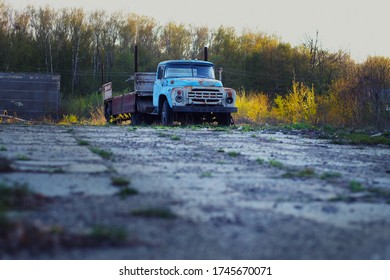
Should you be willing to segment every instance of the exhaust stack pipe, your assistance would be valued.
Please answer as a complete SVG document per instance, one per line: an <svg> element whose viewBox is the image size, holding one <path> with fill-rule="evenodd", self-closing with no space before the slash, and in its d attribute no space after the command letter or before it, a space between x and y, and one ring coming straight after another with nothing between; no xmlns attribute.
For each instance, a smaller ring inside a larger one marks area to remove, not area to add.
<svg viewBox="0 0 390 280"><path fill-rule="evenodd" d="M139 46L135 45L134 50L134 71L135 73L138 72L138 47Z"/></svg>
<svg viewBox="0 0 390 280"><path fill-rule="evenodd" d="M208 61L208 48L206 47L204 47L204 61Z"/></svg>

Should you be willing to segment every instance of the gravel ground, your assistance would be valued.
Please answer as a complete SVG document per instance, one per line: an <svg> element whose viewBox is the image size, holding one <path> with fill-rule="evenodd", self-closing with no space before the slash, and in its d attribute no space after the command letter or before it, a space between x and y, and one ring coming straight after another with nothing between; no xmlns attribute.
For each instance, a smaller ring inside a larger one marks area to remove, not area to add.
<svg viewBox="0 0 390 280"><path fill-rule="evenodd" d="M390 148L383 146L368 147L330 144L328 140L311 139L297 133L288 133L264 131L246 131L242 129L182 128L110 126L104 127L74 126L14 125L2 124L0 130L0 183L12 189L25 184L41 200L33 206L6 212L6 218L13 223L0 240L0 258L7 259L390 259Z"/></svg>

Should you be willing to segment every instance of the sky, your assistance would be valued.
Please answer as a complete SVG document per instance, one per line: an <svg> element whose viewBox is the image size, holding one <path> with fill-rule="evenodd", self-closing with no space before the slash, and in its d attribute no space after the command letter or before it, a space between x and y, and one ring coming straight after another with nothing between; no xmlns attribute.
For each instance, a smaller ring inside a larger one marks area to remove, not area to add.
<svg viewBox="0 0 390 280"><path fill-rule="evenodd" d="M369 56L385 56L390 57L390 0L274 0L177 0L37 0L2 0L14 8L23 9L29 4L36 7L49 5L53 8L76 7L82 7L85 11L104 10L111 12L119 11L154 17L161 25L170 21L198 26L206 26L217 29L220 25L234 27L238 33L247 30L275 35L283 41L295 46L304 43L308 37L315 38L317 30L322 48L331 51L342 50L351 54L352 58L359 62L363 61Z"/></svg>

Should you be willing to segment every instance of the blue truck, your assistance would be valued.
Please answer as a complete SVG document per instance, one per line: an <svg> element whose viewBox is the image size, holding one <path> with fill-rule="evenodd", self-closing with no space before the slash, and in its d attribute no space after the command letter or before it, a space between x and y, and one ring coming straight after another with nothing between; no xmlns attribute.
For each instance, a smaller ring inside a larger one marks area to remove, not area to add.
<svg viewBox="0 0 390 280"><path fill-rule="evenodd" d="M108 83L102 86L104 101L105 114L107 121L114 122L118 122L124 120L131 120L132 125L159 123L165 126L171 126L175 121L185 125L190 124L200 124L204 122L216 122L220 125L232 125L232 119L231 114L237 112L237 108L235 105L236 97L236 93L234 89L224 87L221 81L215 78L215 73L214 64L208 61L194 60L170 60L159 63L156 72L149 73L143 72L135 72L134 79L134 92L124 94L117 96L112 96L112 84Z"/></svg>

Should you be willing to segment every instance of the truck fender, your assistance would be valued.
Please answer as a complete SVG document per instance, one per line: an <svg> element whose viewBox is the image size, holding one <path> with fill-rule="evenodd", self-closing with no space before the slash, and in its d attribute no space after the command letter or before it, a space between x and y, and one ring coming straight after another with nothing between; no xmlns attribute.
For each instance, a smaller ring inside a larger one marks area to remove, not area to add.
<svg viewBox="0 0 390 280"><path fill-rule="evenodd" d="M162 107L165 100L167 100L171 108L173 107L172 103L171 98L168 98L166 94L161 94L159 97L158 110L158 114L160 115L162 111Z"/></svg>

